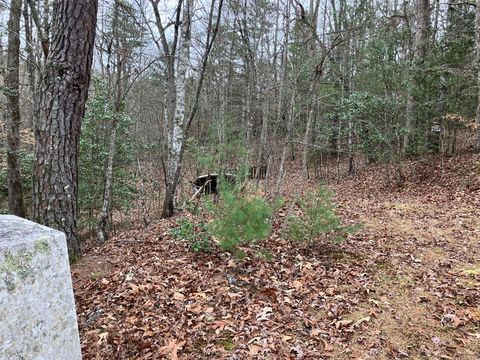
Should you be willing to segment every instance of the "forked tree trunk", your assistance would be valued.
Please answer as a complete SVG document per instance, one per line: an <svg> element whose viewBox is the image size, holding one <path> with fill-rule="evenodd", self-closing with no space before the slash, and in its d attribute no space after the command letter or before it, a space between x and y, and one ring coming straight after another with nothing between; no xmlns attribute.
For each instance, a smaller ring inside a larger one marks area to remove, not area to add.
<svg viewBox="0 0 480 360"><path fill-rule="evenodd" d="M97 0L86 0L80 1L60 0L55 3L53 15L53 27L51 44L42 80L39 117L36 122L35 139L35 160L33 174L33 217L35 221L57 229L65 233L70 256L80 256L80 245L77 233L77 222L78 158L81 123L84 113L90 79L96 23Z"/></svg>
<svg viewBox="0 0 480 360"><path fill-rule="evenodd" d="M20 44L20 21L22 6L22 0L11 0L10 15L8 23L8 41L7 64L5 79L5 86L4 93L7 99L7 109L5 113L7 126L7 166L8 188L8 200L10 213L14 214L21 217L25 217L25 213L23 197L22 181L20 167L20 161L18 156L20 147L20 126L21 120L20 116L19 95L19 66Z"/></svg>
<svg viewBox="0 0 480 360"><path fill-rule="evenodd" d="M175 194L179 178L179 170L181 167L181 157L184 138L185 123L186 75L189 63L191 36L191 12L193 9L193 0L187 0L183 7L181 42L178 54L177 72L175 80L176 95L175 114L172 126L168 134L169 140L168 158L166 172L166 192L163 206L162 217L169 217L173 215L175 204Z"/></svg>

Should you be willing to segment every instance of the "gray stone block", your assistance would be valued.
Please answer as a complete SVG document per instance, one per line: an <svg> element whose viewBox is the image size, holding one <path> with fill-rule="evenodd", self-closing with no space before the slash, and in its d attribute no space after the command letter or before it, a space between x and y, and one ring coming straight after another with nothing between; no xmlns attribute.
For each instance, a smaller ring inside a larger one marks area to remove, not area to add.
<svg viewBox="0 0 480 360"><path fill-rule="evenodd" d="M71 360L81 359L81 352L73 292L65 237L63 233L15 216L0 216L0 359Z"/></svg>

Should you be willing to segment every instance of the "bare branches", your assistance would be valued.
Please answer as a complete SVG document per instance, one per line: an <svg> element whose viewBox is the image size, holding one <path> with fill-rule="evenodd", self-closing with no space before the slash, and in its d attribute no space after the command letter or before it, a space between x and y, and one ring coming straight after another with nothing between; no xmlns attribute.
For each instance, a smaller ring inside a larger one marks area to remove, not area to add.
<svg viewBox="0 0 480 360"><path fill-rule="evenodd" d="M43 24L41 23L39 14L38 13L34 0L26 0L30 8L31 14L37 29L45 59L48 57L49 49L49 40L48 35L47 35Z"/></svg>
<svg viewBox="0 0 480 360"><path fill-rule="evenodd" d="M192 109L188 120L185 127L185 132L187 132L193 120L198 109L199 103L199 99L204 79L205 73L207 66L209 56L218 33L219 28L220 24L223 6L223 0L219 0L216 19L214 26L213 23L213 17L215 0L213 0L210 11L208 25L207 34L207 38L205 50L203 57L196 89L195 96Z"/></svg>
<svg viewBox="0 0 480 360"><path fill-rule="evenodd" d="M175 12L175 22L170 22L166 25L163 24L159 9L159 0L150 0L154 14L156 23L157 29L160 35L161 42L165 56L174 57L178 41L180 21L181 10L183 2L183 0L178 0L177 6ZM173 40L170 48L167 38L166 33L166 29L172 25L174 26L174 35Z"/></svg>

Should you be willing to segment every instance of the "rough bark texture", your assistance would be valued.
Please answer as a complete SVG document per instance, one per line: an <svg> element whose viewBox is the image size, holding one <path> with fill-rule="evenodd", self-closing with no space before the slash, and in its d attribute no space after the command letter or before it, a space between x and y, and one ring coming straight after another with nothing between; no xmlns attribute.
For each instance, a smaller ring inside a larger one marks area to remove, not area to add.
<svg viewBox="0 0 480 360"><path fill-rule="evenodd" d="M8 191L9 209L10 213L21 217L25 217L22 183L20 167L20 162L18 156L20 145L20 126L21 120L20 116L19 95L19 81L20 27L20 23L22 4L22 0L11 0L10 15L8 23L8 42L7 67L5 77L5 88L4 92L7 99L7 109L6 113L7 131L7 163Z"/></svg>
<svg viewBox="0 0 480 360"><path fill-rule="evenodd" d="M97 0L86 0L76 1L62 0L56 2L53 13L53 31L51 44L43 77L39 116L35 133L35 160L33 178L33 217L36 221L62 231L66 234L69 254L78 257L80 250L76 227L77 217L77 196L78 170L77 166L81 123L84 114L90 78L96 22Z"/></svg>
<svg viewBox="0 0 480 360"><path fill-rule="evenodd" d="M308 112L307 116L307 120L304 134L303 138L302 153L302 176L307 179L309 178L308 169L308 160L309 144L311 136L311 132L313 123L314 108L312 104L311 107Z"/></svg>
<svg viewBox="0 0 480 360"><path fill-rule="evenodd" d="M314 112L314 108L317 103L317 99L315 99L310 105L307 115L307 120L304 134L303 138L302 153L302 177L309 179L308 166L308 160L309 146L311 135L313 123ZM313 35L314 39L317 35L316 30L318 19L318 10L320 1L316 1L310 0L310 10L309 12L311 16L310 23L312 26ZM309 86L309 94L314 94L316 88L318 77L316 73L319 69L314 69L314 74ZM314 42L308 51L310 52L309 56L314 58L316 53L316 47Z"/></svg>

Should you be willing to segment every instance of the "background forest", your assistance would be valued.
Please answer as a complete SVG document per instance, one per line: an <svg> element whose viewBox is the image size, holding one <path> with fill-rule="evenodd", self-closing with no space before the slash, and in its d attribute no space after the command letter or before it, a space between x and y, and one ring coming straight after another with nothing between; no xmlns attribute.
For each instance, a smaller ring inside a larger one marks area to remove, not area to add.
<svg viewBox="0 0 480 360"><path fill-rule="evenodd" d="M442 1L311 0L307 1L261 0L202 1L117 0L99 2L91 81L86 111L81 126L78 167L78 225L82 232L95 231L102 241L114 225L140 218L146 225L152 220L171 215L175 207L182 208L191 196L190 183L197 175L235 173L240 179L248 174L266 179L261 185L267 198L280 193L291 162L300 164L303 177L330 181L354 175L358 169L370 163L385 163L387 181L400 186L404 177L399 164L403 159L419 154L438 152L446 155L480 145L475 123L478 99L478 70L480 27L476 4L462 1ZM21 145L16 152L21 173L22 210L30 215L35 121L43 86L41 79L44 72L52 19L52 1L16 0L2 3L1 48L1 65L4 81L2 103L2 151L0 174L1 212L8 212L7 151L7 129L11 128L12 91L11 73L18 69L19 114L16 119L21 135ZM16 49L9 29L19 34ZM16 11L18 30L12 29Z"/></svg>
<svg viewBox="0 0 480 360"><path fill-rule="evenodd" d="M15 214L66 233L83 359L90 359L425 359L480 359L480 313L480 0L0 0L0 213ZM23 261L18 275L21 279L27 268Z"/></svg>

